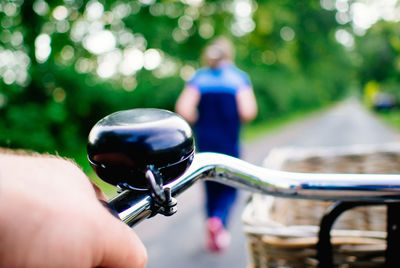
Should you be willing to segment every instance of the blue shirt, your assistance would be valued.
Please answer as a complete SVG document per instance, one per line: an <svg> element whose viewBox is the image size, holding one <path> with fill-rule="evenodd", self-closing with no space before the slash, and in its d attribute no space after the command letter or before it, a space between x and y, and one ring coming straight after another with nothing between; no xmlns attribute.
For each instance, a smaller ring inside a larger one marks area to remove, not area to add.
<svg viewBox="0 0 400 268"><path fill-rule="evenodd" d="M194 76L188 83L189 86L198 90L201 96L198 108L199 117L194 127L196 137L197 147L199 151L208 151L222 153L237 157L239 156L239 143L240 121L237 107L236 96L239 90L250 89L251 84L247 75L232 64L225 63L216 69L208 68L204 68L197 71Z"/></svg>

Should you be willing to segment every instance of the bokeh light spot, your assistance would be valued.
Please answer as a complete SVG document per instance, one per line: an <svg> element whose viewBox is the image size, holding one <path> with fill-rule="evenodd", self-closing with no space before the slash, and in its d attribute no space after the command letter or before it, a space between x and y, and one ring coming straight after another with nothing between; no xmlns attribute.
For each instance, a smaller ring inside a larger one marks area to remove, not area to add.
<svg viewBox="0 0 400 268"><path fill-rule="evenodd" d="M14 3L10 2L6 4L3 7L3 12L8 16L16 16L18 14L17 10L18 12L17 5Z"/></svg>
<svg viewBox="0 0 400 268"><path fill-rule="evenodd" d="M57 20L65 20L67 18L68 14L68 9L64 6L57 6L53 11L52 16L53 14L53 17Z"/></svg>
<svg viewBox="0 0 400 268"><path fill-rule="evenodd" d="M155 3L155 0L139 0L139 2L145 5L151 5Z"/></svg>
<svg viewBox="0 0 400 268"><path fill-rule="evenodd" d="M61 21L58 21L56 24L56 31L59 33L65 33L69 30L70 26L69 22L65 20Z"/></svg>
<svg viewBox="0 0 400 268"><path fill-rule="evenodd" d="M241 1L236 1L234 11L235 11L235 15L241 17L247 17L251 15L252 9L252 8L249 2L241 0Z"/></svg>
<svg viewBox="0 0 400 268"><path fill-rule="evenodd" d="M147 41L142 34L138 33L137 32L134 36L134 43L135 47L143 51L146 49L147 45Z"/></svg>
<svg viewBox="0 0 400 268"><path fill-rule="evenodd" d="M193 25L193 20L190 16L185 15L181 17L180 17L178 21L178 23L179 27L183 30L189 30Z"/></svg>
<svg viewBox="0 0 400 268"><path fill-rule="evenodd" d="M289 26L285 26L281 28L280 33L281 38L286 41L290 41L294 39L295 35L295 34L294 30L290 27Z"/></svg>
<svg viewBox="0 0 400 268"><path fill-rule="evenodd" d="M335 37L338 42L346 47L350 47L349 48L354 46L354 37L347 31L343 29L336 30Z"/></svg>
<svg viewBox="0 0 400 268"><path fill-rule="evenodd" d="M49 8L48 3L42 0L36 0L33 4L33 9L37 15L43 16L45 15L49 12Z"/></svg>
<svg viewBox="0 0 400 268"><path fill-rule="evenodd" d="M129 92L133 91L137 86L137 81L135 77L131 76L127 77L124 77L122 80L122 85L124 89L125 90Z"/></svg>
<svg viewBox="0 0 400 268"><path fill-rule="evenodd" d="M181 0L181 2L182 2L189 5L197 7L202 5L203 4L203 0Z"/></svg>
<svg viewBox="0 0 400 268"><path fill-rule="evenodd" d="M334 10L335 8L335 0L320 0L320 3L321 7L327 10Z"/></svg>
<svg viewBox="0 0 400 268"><path fill-rule="evenodd" d="M189 65L186 65L182 67L180 71L180 76L183 80L187 81L193 76L195 72L195 68L194 67Z"/></svg>
<svg viewBox="0 0 400 268"><path fill-rule="evenodd" d="M134 35L130 32L125 30L126 31L122 31L118 36L118 40L119 44L120 44L125 47L133 45L135 41L135 39Z"/></svg>
<svg viewBox="0 0 400 268"><path fill-rule="evenodd" d="M88 19L89 20L93 21L101 18L102 14L103 16L104 9L103 5L97 1L91 1L87 4L85 12Z"/></svg>
<svg viewBox="0 0 400 268"><path fill-rule="evenodd" d="M1 26L4 30L5 29L9 28L13 26L13 21L12 17L10 17L6 16L2 18L1 21Z"/></svg>
<svg viewBox="0 0 400 268"><path fill-rule="evenodd" d="M177 71L178 67L178 63L173 60L174 59L164 58L161 64L157 69L153 71L153 74L158 78L163 78L175 75Z"/></svg>
<svg viewBox="0 0 400 268"><path fill-rule="evenodd" d="M3 75L3 80L5 84L10 85L14 83L16 79L16 75L14 71L10 69L8 69Z"/></svg>
<svg viewBox="0 0 400 268"><path fill-rule="evenodd" d="M134 47L132 47L124 50L122 63L120 63L119 70L122 74L127 76L133 74L143 68L144 64L144 55L142 51Z"/></svg>
<svg viewBox="0 0 400 268"><path fill-rule="evenodd" d="M6 30L3 30L0 34L0 39L3 43L7 43L11 40L12 34L11 35L10 31Z"/></svg>
<svg viewBox="0 0 400 268"><path fill-rule="evenodd" d="M122 19L130 15L131 11L131 6L128 4L123 3L119 3L112 9L112 13L116 19Z"/></svg>
<svg viewBox="0 0 400 268"><path fill-rule="evenodd" d="M154 49L149 49L145 51L144 56L144 68L148 70L153 70L155 69L161 64L162 58L158 50Z"/></svg>
<svg viewBox="0 0 400 268"><path fill-rule="evenodd" d="M109 78L113 76L116 72L115 66L107 64L108 63L100 63L97 69L97 73L100 77L105 78Z"/></svg>
<svg viewBox="0 0 400 268"><path fill-rule="evenodd" d="M351 4L351 9L352 19L355 27L357 27L363 29L368 29L372 25L379 19L379 15L374 8L370 7L363 3L358 2Z"/></svg>
<svg viewBox="0 0 400 268"><path fill-rule="evenodd" d="M121 61L122 59L122 52L118 49L113 51L99 57L98 59L99 65L98 63L97 73L100 77L105 78L110 78L116 74L117 73L118 65Z"/></svg>
<svg viewBox="0 0 400 268"><path fill-rule="evenodd" d="M66 61L73 59L74 55L74 48L72 46L68 45L66 45L66 47L65 45L61 51L61 58Z"/></svg>
<svg viewBox="0 0 400 268"><path fill-rule="evenodd" d="M335 4L336 9L340 12L346 12L350 9L349 8L348 0L337 0Z"/></svg>
<svg viewBox="0 0 400 268"><path fill-rule="evenodd" d="M262 62L268 65L271 65L275 63L277 59L275 54L274 52L270 50L267 50L262 53L261 58Z"/></svg>
<svg viewBox="0 0 400 268"><path fill-rule="evenodd" d="M11 44L15 47L17 47L21 45L23 41L23 36L21 32L17 31L13 33L11 37Z"/></svg>
<svg viewBox="0 0 400 268"><path fill-rule="evenodd" d="M183 30L179 28L175 28L172 33L172 35L175 41L179 43L181 43L185 41L189 36L189 34L185 31L183 31Z"/></svg>
<svg viewBox="0 0 400 268"><path fill-rule="evenodd" d="M336 20L339 24L343 24L342 25L350 22L351 20L350 15L349 17L349 13L345 12L347 13L341 12L337 12L335 16Z"/></svg>
<svg viewBox="0 0 400 268"><path fill-rule="evenodd" d="M98 55L111 51L115 48L116 44L116 39L112 32L108 30L102 30L89 35L88 36L84 38L83 43L84 47L90 52Z"/></svg>
<svg viewBox="0 0 400 268"><path fill-rule="evenodd" d="M47 34L40 34L35 40L35 52L36 60L40 63L46 62L51 52L51 46L50 48L51 39L49 35Z"/></svg>
<svg viewBox="0 0 400 268"><path fill-rule="evenodd" d="M58 87L54 89L52 94L54 101L59 103L63 102L66 98L66 94L65 90L59 87Z"/></svg>
<svg viewBox="0 0 400 268"><path fill-rule="evenodd" d="M75 68L78 73L87 73L91 71L92 71L92 63L89 59L85 58L79 58L75 64Z"/></svg>
<svg viewBox="0 0 400 268"><path fill-rule="evenodd" d="M159 3L157 3L155 4L151 6L150 6L149 10L151 15L154 16L160 16L164 14L164 5Z"/></svg>
<svg viewBox="0 0 400 268"><path fill-rule="evenodd" d="M209 23L202 23L199 28L199 34L202 38L207 39L211 38L214 34L214 27Z"/></svg>
<svg viewBox="0 0 400 268"><path fill-rule="evenodd" d="M73 24L70 35L72 40L76 42L81 42L87 32L89 27L89 23L86 21L82 20L78 20Z"/></svg>

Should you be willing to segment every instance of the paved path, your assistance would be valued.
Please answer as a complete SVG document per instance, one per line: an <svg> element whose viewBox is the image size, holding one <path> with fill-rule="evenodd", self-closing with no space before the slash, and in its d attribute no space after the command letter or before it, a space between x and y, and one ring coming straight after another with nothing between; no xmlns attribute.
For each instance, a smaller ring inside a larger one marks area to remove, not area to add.
<svg viewBox="0 0 400 268"><path fill-rule="evenodd" d="M241 227L240 215L249 193L241 192L238 204L232 216L231 230L232 234L232 244L228 251L221 255L208 254L203 248L204 238L203 191L201 184L197 184L178 197L178 213L170 218L158 216L141 223L135 229L147 248L149 257L148 268L234 268L246 267L247 261L246 239ZM263 137L245 145L243 149L243 159L259 165L272 148L280 146L332 146L358 144L371 144L400 141L399 134L381 123L372 115L364 110L357 102L351 100L339 104L328 110L305 120L293 123Z"/></svg>

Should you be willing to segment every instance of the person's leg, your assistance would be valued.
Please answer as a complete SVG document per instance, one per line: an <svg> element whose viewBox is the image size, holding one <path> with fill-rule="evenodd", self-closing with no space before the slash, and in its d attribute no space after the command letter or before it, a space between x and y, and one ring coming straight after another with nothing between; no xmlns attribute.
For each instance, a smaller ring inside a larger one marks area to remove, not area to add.
<svg viewBox="0 0 400 268"><path fill-rule="evenodd" d="M230 210L235 200L237 189L221 184L214 182L206 182L205 186L206 190L206 196L207 224L207 247L209 251L216 252L220 252L227 248L230 241L230 237L228 232L226 229Z"/></svg>
<svg viewBox="0 0 400 268"><path fill-rule="evenodd" d="M206 206L207 214L208 218L217 217L221 219L226 229L230 212L230 211L236 199L237 191L235 188L222 184L210 181L205 182L206 194Z"/></svg>

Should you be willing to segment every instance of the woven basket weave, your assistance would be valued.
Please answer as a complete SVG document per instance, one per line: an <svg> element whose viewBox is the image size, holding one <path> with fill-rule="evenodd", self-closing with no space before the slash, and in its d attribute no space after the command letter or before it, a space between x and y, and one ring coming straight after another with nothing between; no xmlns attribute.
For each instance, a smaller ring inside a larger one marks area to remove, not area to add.
<svg viewBox="0 0 400 268"><path fill-rule="evenodd" d="M247 236L251 262L249 267L253 268L270 267L317 267L316 252L317 235L321 218L331 202L321 201L279 198L257 194L253 194L243 213L242 218ZM314 148L310 149L292 148L273 149L263 164L269 168L295 172L320 173L367 173L400 174L400 144L387 144L378 146L356 146L341 148ZM344 212L336 221L331 232L335 267L382 267L384 263L384 254L386 247L386 206L367 206L357 208Z"/></svg>

